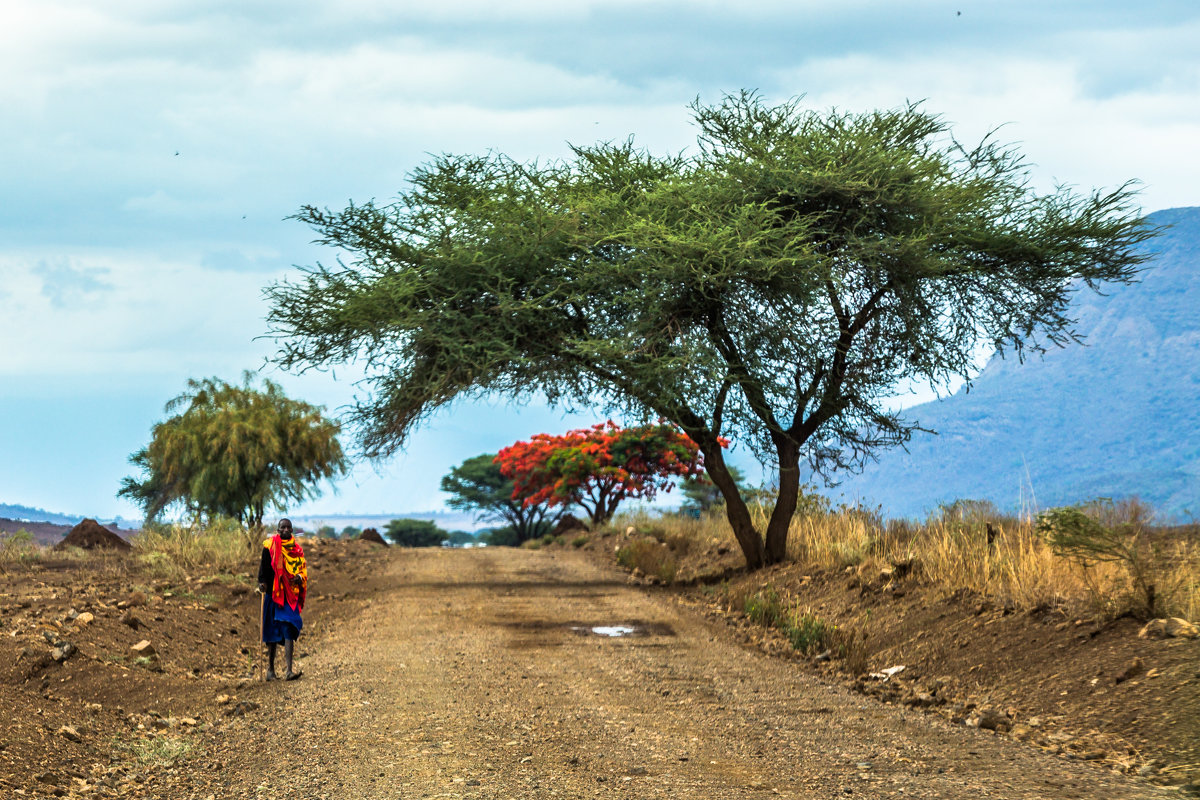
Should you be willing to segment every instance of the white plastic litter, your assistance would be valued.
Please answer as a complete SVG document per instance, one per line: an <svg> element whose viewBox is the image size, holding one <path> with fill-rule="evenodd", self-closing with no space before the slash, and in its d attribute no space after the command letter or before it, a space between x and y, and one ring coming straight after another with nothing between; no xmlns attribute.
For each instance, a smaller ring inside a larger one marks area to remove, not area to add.
<svg viewBox="0 0 1200 800"><path fill-rule="evenodd" d="M873 672L869 674L869 677L886 681L906 668L903 664L886 668L878 672Z"/></svg>

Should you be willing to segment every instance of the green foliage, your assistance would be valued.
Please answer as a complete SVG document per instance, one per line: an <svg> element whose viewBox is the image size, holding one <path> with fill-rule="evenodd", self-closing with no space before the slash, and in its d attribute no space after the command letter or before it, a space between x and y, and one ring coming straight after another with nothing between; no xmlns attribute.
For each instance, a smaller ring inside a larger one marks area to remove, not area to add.
<svg viewBox="0 0 1200 800"><path fill-rule="evenodd" d="M835 645L839 644L838 626L828 623L809 611L801 611L785 603L774 586L768 584L763 590L745 597L743 610L747 617L756 624L779 629L787 638L793 648L806 654L835 649ZM839 656L844 656L845 652L839 652Z"/></svg>
<svg viewBox="0 0 1200 800"><path fill-rule="evenodd" d="M339 536L343 539L353 539L358 537L362 533L362 529L355 526L350 526L348 525L343 528Z"/></svg>
<svg viewBox="0 0 1200 800"><path fill-rule="evenodd" d="M757 624L773 627L777 626L784 616L785 612L784 606L777 590L769 584L763 591L745 597L743 611L751 621Z"/></svg>
<svg viewBox="0 0 1200 800"><path fill-rule="evenodd" d="M785 632L793 648L806 654L830 649L836 627L826 622L811 612L806 612L793 615L788 621Z"/></svg>
<svg viewBox="0 0 1200 800"><path fill-rule="evenodd" d="M282 345L274 362L293 370L364 360L374 388L354 416L368 454L392 453L418 423L459 396L486 393L624 410L632 417L670 420L699 445L750 568L782 560L804 460L821 475L861 465L880 449L903 444L918 427L886 404L901 383L947 386L972 375L980 347L1005 348L1018 356L1073 340L1067 302L1081 287L1131 282L1146 256L1137 247L1156 232L1140 218L1130 187L1080 197L1066 187L1038 196L1020 154L989 139L970 149L954 141L944 120L917 107L861 113L807 111L796 101L772 107L745 91L714 106L692 105L700 144L694 153L655 157L626 142L575 147L570 162L519 164L504 156L441 156L412 175L412 188L395 202L352 204L340 212L304 207L297 217L317 229L319 241L349 255L348 265L309 268L301 280L270 287L270 326ZM777 507L759 531L723 461L721 437L736 438L779 469Z"/></svg>
<svg viewBox="0 0 1200 800"><path fill-rule="evenodd" d="M333 526L328 525L324 525L317 528L316 535L321 538L336 538L337 532Z"/></svg>
<svg viewBox="0 0 1200 800"><path fill-rule="evenodd" d="M571 540L571 545L576 548L580 548L587 544L590 538L586 535L580 535Z"/></svg>
<svg viewBox="0 0 1200 800"><path fill-rule="evenodd" d="M1131 611L1136 615L1145 618L1160 616L1165 599L1161 578L1166 568L1160 547L1153 541L1148 529L1152 516L1149 509L1136 500L1116 503L1105 497L1083 505L1055 508L1038 515L1037 530L1054 552L1079 564L1085 572L1101 561L1121 564L1127 575L1133 601Z"/></svg>
<svg viewBox="0 0 1200 800"><path fill-rule="evenodd" d="M40 551L32 534L27 530L22 528L13 533L0 532L0 565L7 563L27 563L35 560Z"/></svg>
<svg viewBox="0 0 1200 800"><path fill-rule="evenodd" d="M408 547L433 547L438 546L448 539L450 534L431 521L415 519L394 519L389 522L384 531L384 535L397 545Z"/></svg>
<svg viewBox="0 0 1200 800"><path fill-rule="evenodd" d="M279 386L265 379L260 390L252 386L253 374L246 372L241 387L213 378L188 381L188 390L169 402L164 409L173 415L153 427L151 443L132 455L129 460L145 473L142 479L126 477L118 494L142 506L148 520L155 520L166 508L178 504L190 513L208 516L226 515L246 524L260 526L266 507L285 508L286 504L317 496L319 482L344 473L347 465L338 438L339 425L323 417L321 408L286 397Z"/></svg>
<svg viewBox="0 0 1200 800"><path fill-rule="evenodd" d="M515 534L514 545L542 535L549 531L557 517L545 502L525 505L523 498L514 499L514 482L503 475L499 466L494 462L495 454L482 454L465 460L441 480L441 490L451 495L446 504L452 508L465 511L474 511L479 519L506 522Z"/></svg>
<svg viewBox="0 0 1200 800"><path fill-rule="evenodd" d="M457 546L469 544L473 544L477 541L476 536L468 532L456 530L448 532L445 541L450 544Z"/></svg>
<svg viewBox="0 0 1200 800"><path fill-rule="evenodd" d="M513 547L520 546L524 540L521 539L519 534L512 526L504 526L506 527L488 529L479 533L479 541L490 546L508 546Z"/></svg>

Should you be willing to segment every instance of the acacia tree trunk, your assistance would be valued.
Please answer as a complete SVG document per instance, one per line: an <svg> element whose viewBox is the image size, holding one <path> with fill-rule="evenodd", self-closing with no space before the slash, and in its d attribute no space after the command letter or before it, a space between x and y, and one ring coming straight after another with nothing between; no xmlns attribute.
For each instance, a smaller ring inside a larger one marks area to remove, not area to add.
<svg viewBox="0 0 1200 800"><path fill-rule="evenodd" d="M755 570L767 563L767 555L763 539L753 524L747 506L725 464L721 447L715 440L711 442L705 442L700 445L705 458L705 468L710 478L720 491L725 501L726 514L737 541L745 557L748 569Z"/></svg>
<svg viewBox="0 0 1200 800"><path fill-rule="evenodd" d="M767 564L775 564L784 561L786 556L786 546L791 522L798 504L800 480L799 457L799 448L792 442L780 436L776 441L776 445L779 462L779 489L775 505L768 523L765 538L765 555Z"/></svg>

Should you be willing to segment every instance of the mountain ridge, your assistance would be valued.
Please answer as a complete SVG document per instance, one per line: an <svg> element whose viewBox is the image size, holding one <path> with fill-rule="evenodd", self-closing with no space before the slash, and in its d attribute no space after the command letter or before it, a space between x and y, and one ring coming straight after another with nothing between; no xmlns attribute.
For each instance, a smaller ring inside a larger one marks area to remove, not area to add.
<svg viewBox="0 0 1200 800"><path fill-rule="evenodd" d="M1140 496L1170 519L1187 519L1200 506L1200 312L1200 206L1157 211L1147 218L1165 231L1145 247L1151 255L1135 285L1104 287L1104 295L1084 288L1076 295L1070 311L1086 344L1052 349L1043 356L1019 360L994 355L969 388L946 398L906 409L903 415L939 432L937 436L915 433L907 451L891 451L837 488L844 498L882 505L886 515L920 517L957 498L990 500L1005 510L1030 510L1106 497Z"/></svg>

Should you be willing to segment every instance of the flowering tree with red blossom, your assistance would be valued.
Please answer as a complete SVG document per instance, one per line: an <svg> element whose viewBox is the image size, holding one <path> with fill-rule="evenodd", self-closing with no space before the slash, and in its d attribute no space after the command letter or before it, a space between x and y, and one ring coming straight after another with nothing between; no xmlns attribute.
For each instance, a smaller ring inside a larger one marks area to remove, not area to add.
<svg viewBox="0 0 1200 800"><path fill-rule="evenodd" d="M587 428L574 430L562 435L536 434L528 441L518 442L501 450L495 460L504 476L514 482L514 498L523 498L526 505L578 505L588 512L593 527L607 523L623 500L630 498L652 499L659 490L670 491L673 478L703 475L703 460L697 444L675 427L664 423L622 429L610 420Z"/></svg>

